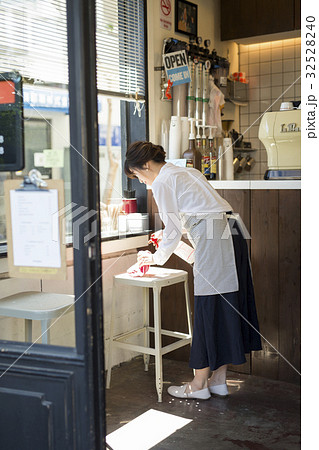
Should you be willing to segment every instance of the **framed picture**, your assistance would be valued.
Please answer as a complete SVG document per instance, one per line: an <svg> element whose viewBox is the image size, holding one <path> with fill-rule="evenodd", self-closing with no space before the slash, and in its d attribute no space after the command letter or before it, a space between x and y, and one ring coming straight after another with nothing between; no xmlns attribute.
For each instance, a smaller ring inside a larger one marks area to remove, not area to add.
<svg viewBox="0 0 319 450"><path fill-rule="evenodd" d="M197 5L185 0L175 0L175 32L184 33L182 34L197 36L197 20L198 14L197 9Z"/></svg>

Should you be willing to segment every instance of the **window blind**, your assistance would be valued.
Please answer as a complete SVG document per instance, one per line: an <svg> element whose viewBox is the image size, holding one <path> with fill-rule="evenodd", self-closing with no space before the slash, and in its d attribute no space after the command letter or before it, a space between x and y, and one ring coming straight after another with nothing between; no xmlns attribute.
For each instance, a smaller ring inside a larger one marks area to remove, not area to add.
<svg viewBox="0 0 319 450"><path fill-rule="evenodd" d="M67 84L68 80L67 47L66 14L66 4L62 1L30 0L1 0L0 5L0 28L1 32L0 47L0 71L3 72L15 70L19 72L26 78L39 80L52 83Z"/></svg>
<svg viewBox="0 0 319 450"><path fill-rule="evenodd" d="M19 71L26 79L37 80L44 83L68 84L67 32L66 17L66 0L0 0L0 28L1 32L0 47L0 72ZM140 98L145 97L144 0L96 0L97 77L98 89L113 94L134 97L137 92Z"/></svg>
<svg viewBox="0 0 319 450"><path fill-rule="evenodd" d="M145 58L144 49L144 0L97 0L96 4L97 28L96 38L97 40L97 70L98 88L107 91L126 94L130 96L136 93L143 97L145 96L145 66L144 62Z"/></svg>

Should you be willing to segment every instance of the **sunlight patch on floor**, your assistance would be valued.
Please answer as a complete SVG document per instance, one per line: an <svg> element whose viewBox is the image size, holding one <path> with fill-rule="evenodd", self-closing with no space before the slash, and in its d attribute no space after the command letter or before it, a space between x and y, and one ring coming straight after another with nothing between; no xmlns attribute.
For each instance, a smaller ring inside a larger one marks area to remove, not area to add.
<svg viewBox="0 0 319 450"><path fill-rule="evenodd" d="M149 410L115 431L106 436L106 442L114 450L127 450L128 448L131 450L148 450L172 434L179 429L193 421L193 420L151 409Z"/></svg>

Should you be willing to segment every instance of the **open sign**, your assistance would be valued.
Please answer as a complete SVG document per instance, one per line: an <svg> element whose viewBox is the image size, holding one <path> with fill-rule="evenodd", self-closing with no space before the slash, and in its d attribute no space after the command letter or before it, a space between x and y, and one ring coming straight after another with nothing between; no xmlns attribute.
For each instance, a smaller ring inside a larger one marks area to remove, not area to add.
<svg viewBox="0 0 319 450"><path fill-rule="evenodd" d="M166 74L168 78L173 84L175 86L180 84L189 83L191 80L190 72L188 67L187 58L185 50L169 53L163 55L163 63L165 68Z"/></svg>

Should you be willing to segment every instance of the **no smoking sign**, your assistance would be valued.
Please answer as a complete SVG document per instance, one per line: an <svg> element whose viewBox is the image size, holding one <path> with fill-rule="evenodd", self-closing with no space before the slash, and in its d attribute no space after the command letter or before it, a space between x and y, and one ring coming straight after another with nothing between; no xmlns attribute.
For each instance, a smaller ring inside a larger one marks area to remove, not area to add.
<svg viewBox="0 0 319 450"><path fill-rule="evenodd" d="M171 4L170 0L161 0L161 9L164 15L167 16L171 13Z"/></svg>
<svg viewBox="0 0 319 450"><path fill-rule="evenodd" d="M160 27L168 30L171 30L172 19L172 15L171 0L159 0L160 4Z"/></svg>

